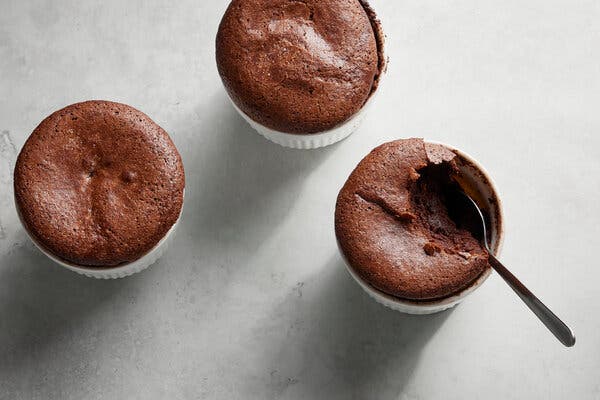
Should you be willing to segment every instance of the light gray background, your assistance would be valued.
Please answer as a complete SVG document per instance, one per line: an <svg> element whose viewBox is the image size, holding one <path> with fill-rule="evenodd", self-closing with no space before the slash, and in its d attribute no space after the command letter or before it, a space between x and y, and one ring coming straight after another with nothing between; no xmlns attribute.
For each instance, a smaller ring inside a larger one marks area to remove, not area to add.
<svg viewBox="0 0 600 400"><path fill-rule="evenodd" d="M227 1L191 0L80 1L0 0L0 399L492 399L596 399L600 397L599 205L600 193L600 1L461 1L381 0L373 2L388 35L390 67L381 92L362 127L346 141L319 151L298 151L281 148L253 133L228 103L215 68L214 37ZM353 167L372 148L385 141L414 136L450 143L478 158L495 178L504 200L508 228L502 260L574 328L579 341L573 349L562 348L495 274L460 306L449 312L426 317L408 316L388 310L370 300L346 274L334 243L333 214L336 194ZM19 226L12 202L12 170L17 152L33 129L49 113L68 104L88 99L108 99L128 103L144 111L170 132L184 159L187 175L186 210L175 242L163 259L147 271L127 279L105 282L81 277L54 265L36 251Z"/></svg>

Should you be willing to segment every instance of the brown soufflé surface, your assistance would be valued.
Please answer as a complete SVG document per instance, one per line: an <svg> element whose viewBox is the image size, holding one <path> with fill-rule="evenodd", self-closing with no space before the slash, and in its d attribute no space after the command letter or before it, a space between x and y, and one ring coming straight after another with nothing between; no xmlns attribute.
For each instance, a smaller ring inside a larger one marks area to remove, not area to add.
<svg viewBox="0 0 600 400"><path fill-rule="evenodd" d="M328 130L344 122L360 110L376 86L382 60L378 52L379 26L370 8L358 0L232 0L221 22L216 41L217 66L225 87L236 105L252 119L274 130L291 133L314 133Z"/></svg>
<svg viewBox="0 0 600 400"><path fill-rule="evenodd" d="M439 145L426 144L420 139L408 139L389 142L376 148L360 162L347 181L338 196L335 217L336 236L341 249L348 263L362 279L383 292L401 298L412 300L432 300L447 297L467 287L489 267L487 253L469 231L458 227L450 215L445 201L446 191L453 183L451 176L459 173L456 164L456 154Z"/></svg>
<svg viewBox="0 0 600 400"><path fill-rule="evenodd" d="M185 182L183 165L179 153L166 132L146 115L127 105L103 101L89 101L69 106L52 114L37 127L26 142L17 160L14 177L16 203L23 221L38 243L50 252L60 258L78 265L98 267L114 266L136 260L153 248L165 235L177 220L182 207Z"/></svg>

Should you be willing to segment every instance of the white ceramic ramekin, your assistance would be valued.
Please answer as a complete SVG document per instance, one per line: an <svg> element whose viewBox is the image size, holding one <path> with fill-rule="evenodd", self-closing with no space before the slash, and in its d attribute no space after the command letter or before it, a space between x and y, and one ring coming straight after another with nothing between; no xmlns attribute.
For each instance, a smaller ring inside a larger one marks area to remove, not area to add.
<svg viewBox="0 0 600 400"><path fill-rule="evenodd" d="M126 277L142 271L156 262L164 253L172 241L177 226L181 218L183 205L177 220L162 239L148 252L140 258L132 262L112 267L97 267L81 266L60 258L50 252L41 245L29 231L23 221L18 207L15 200L15 205L20 222L28 236L38 249L45 255L53 261L63 267L80 274L91 278L102 279L116 279Z"/></svg>
<svg viewBox="0 0 600 400"><path fill-rule="evenodd" d="M248 123L254 130L267 139L281 146L298 149L314 149L330 145L342 140L347 137L355 131L363 120L365 113L373 101L376 94L379 89L377 89L370 97L361 109L347 121L330 130L318 133L310 134L292 134L274 130L263 125L253 120L246 114L232 101L230 102L236 110Z"/></svg>
<svg viewBox="0 0 600 400"><path fill-rule="evenodd" d="M379 91L385 74L386 74L388 61L387 56L385 35L381 26L379 19L366 1L361 1L372 21L373 28L375 32L378 45L378 50L380 58L380 72L377 78L376 87L360 110L346 121L339 125L329 130L321 132L308 134L293 134L271 129L255 121L240 109L233 101L229 95L228 96L234 108L249 124L254 130L267 139L282 146L297 149L314 149L330 145L345 139L357 129L363 120L367 110L371 106Z"/></svg>
<svg viewBox="0 0 600 400"><path fill-rule="evenodd" d="M453 147L446 144L429 141L425 143L444 146L458 155L458 166L464 178L464 182L461 182L461 186L470 196L476 200L479 206L487 210L490 218L491 244L494 255L499 256L504 238L504 218L501 200L496 187L492 179L479 162L467 154ZM381 304L394 310L410 314L429 314L439 312L450 308L456 305L483 284L492 272L491 268L486 269L470 286L451 296L437 300L427 301L415 301L399 298L380 291L361 278L346 261L346 267L349 273L368 295Z"/></svg>

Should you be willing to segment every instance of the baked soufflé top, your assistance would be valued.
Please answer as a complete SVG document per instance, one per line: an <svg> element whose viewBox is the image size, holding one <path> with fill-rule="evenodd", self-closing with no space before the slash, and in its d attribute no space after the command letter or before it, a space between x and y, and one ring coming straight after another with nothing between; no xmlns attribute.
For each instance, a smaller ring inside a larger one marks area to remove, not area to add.
<svg viewBox="0 0 600 400"><path fill-rule="evenodd" d="M380 70L385 66L381 52L383 40L378 20L367 4L359 0L232 0L221 22L216 41L217 66L225 87L235 104L252 119L269 128L288 133L315 133L328 130L346 121L361 109L377 85Z"/></svg>
<svg viewBox="0 0 600 400"><path fill-rule="evenodd" d="M362 160L350 176L338 196L335 215L335 228L339 245L348 263L359 276L374 287L392 296L412 300L432 300L447 297L468 287L489 267L488 254L469 230L462 228L456 210L449 209L451 199L449 193L455 183L452 177L460 173L457 167L456 154L441 145L428 144L419 139L391 141L376 148Z"/></svg>
<svg viewBox="0 0 600 400"><path fill-rule="evenodd" d="M40 245L60 258L78 265L97 267L114 266L133 261L143 256L161 240L178 219L182 207L185 182L182 160L168 134L145 114L127 105L104 101L89 101L69 106L52 114L37 127L26 142L17 160L14 176L15 196L18 210L26 227Z"/></svg>

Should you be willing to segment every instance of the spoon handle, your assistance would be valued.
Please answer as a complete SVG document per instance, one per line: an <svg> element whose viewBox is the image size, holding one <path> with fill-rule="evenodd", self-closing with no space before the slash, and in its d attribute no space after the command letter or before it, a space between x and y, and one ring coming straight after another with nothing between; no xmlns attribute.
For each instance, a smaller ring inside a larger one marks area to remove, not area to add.
<svg viewBox="0 0 600 400"><path fill-rule="evenodd" d="M494 269L507 283L529 308L554 335L563 345L570 347L575 344L575 336L569 327L548 308L522 283L507 269L502 265L500 261L490 254L489 259L490 264Z"/></svg>

